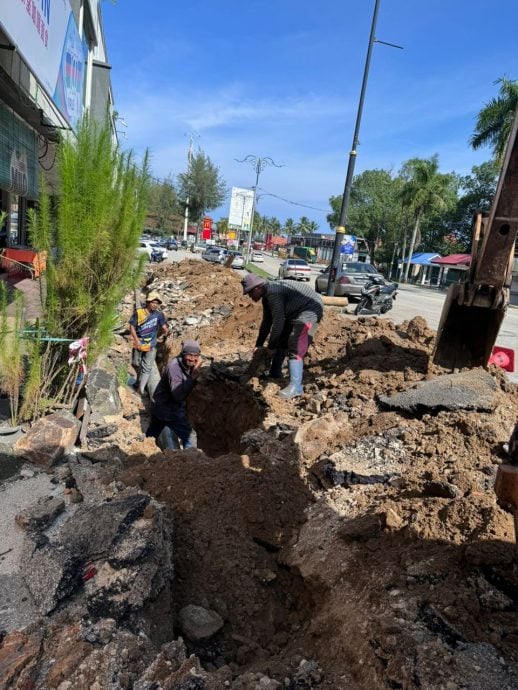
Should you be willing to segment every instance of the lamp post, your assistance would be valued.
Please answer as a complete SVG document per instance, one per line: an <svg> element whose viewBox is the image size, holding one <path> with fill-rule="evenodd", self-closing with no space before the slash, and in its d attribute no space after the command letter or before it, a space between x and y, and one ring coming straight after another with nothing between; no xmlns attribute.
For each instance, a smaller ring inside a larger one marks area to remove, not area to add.
<svg viewBox="0 0 518 690"><path fill-rule="evenodd" d="M375 33L380 2L380 0L375 1L368 47L358 107L351 151L350 151L347 171L338 225L336 232L327 291L328 296L334 296L338 269L340 258L342 242L344 238L348 216L348 211L355 164L359 139L359 133L365 95L369 72L373 44L376 42L400 49L403 47L375 39Z"/></svg>
<svg viewBox="0 0 518 690"><path fill-rule="evenodd" d="M250 227L245 257L246 263L249 263L251 251L251 243L253 230L253 226L257 200L257 191L260 174L267 166L284 167L275 163L271 157L259 157L249 154L243 160L235 159L238 162L250 162L256 173L256 177L255 184L253 188L253 201L250 222Z"/></svg>

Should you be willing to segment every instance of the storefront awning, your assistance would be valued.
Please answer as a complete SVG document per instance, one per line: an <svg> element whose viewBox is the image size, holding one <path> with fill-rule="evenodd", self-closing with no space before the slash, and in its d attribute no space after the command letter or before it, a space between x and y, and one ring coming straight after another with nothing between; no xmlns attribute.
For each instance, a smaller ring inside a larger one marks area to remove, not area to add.
<svg viewBox="0 0 518 690"><path fill-rule="evenodd" d="M469 266L471 261L471 254L453 254L448 256L440 258L434 259L432 261L433 264L447 266L462 265Z"/></svg>

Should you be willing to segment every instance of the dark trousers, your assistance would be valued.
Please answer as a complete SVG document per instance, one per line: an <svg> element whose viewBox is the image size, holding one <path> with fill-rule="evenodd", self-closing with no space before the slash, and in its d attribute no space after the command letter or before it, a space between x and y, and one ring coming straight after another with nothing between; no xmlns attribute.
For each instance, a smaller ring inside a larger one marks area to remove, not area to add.
<svg viewBox="0 0 518 690"><path fill-rule="evenodd" d="M166 427L170 429L173 434L175 434L182 443L184 449L196 447L196 437L190 424L187 418L185 407L181 407L176 410L171 418L164 420L152 415L150 425L146 432L146 437L152 437L157 439Z"/></svg>

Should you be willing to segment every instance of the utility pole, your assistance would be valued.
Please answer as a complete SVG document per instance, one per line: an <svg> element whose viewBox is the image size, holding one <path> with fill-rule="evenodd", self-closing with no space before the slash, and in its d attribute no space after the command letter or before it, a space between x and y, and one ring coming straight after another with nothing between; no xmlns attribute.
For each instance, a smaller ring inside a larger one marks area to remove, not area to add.
<svg viewBox="0 0 518 690"><path fill-rule="evenodd" d="M184 224L183 235L183 239L186 244L187 242L187 235L189 216L189 206L190 200L188 195L185 203ZM189 132L189 146L187 160L188 160L187 175L189 177L191 170L192 156L193 136L191 132Z"/></svg>
<svg viewBox="0 0 518 690"><path fill-rule="evenodd" d="M251 252L251 245L253 230L253 226L257 200L257 191L260 174L266 167L271 165L279 168L285 166L276 164L270 157L259 157L252 155L248 155L242 160L234 159L238 162L250 162L256 173L256 177L255 184L253 188L253 201L250 222L250 227L245 258L245 262L249 264Z"/></svg>
<svg viewBox="0 0 518 690"><path fill-rule="evenodd" d="M330 275L327 288L327 296L334 296L338 270L340 262L341 248L346 232L350 197L359 140L359 133L368 78L373 44L377 42L397 48L403 47L377 40L375 34L380 0L375 1L368 47L356 119L352 145L350 153L338 225L336 231L330 270Z"/></svg>

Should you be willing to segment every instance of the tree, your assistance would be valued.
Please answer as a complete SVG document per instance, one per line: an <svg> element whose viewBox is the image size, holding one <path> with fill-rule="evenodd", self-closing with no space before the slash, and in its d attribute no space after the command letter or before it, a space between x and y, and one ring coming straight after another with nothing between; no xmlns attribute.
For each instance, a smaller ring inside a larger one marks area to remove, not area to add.
<svg viewBox="0 0 518 690"><path fill-rule="evenodd" d="M227 186L220 174L219 169L204 152L200 151L192 157L189 169L186 173L180 173L178 177L179 195L186 202L188 198L189 216L194 223L199 222L205 213L219 207L227 196Z"/></svg>
<svg viewBox="0 0 518 690"><path fill-rule="evenodd" d="M150 188L148 207L148 219L153 219L158 229L171 232L181 221L181 209L179 205L176 190L173 183L172 177L169 175L166 179L152 181Z"/></svg>
<svg viewBox="0 0 518 690"><path fill-rule="evenodd" d="M471 145L475 150L487 144L492 148L494 157L501 163L507 142L518 105L518 81L508 79L503 76L494 82L500 84L499 95L491 100L478 114L474 132L470 140Z"/></svg>
<svg viewBox="0 0 518 690"><path fill-rule="evenodd" d="M446 174L439 173L438 155L434 155L429 159L411 159L404 164L401 172L405 181L400 193L400 199L406 206L412 209L414 223L403 280L407 282L410 265L410 261L415 245L420 243L420 228L423 217L428 214L447 208L449 204L453 204L455 200L454 176Z"/></svg>
<svg viewBox="0 0 518 690"><path fill-rule="evenodd" d="M297 234L304 235L310 234L316 232L319 228L318 224L314 221L312 221L308 218L306 216L302 216L298 222L296 228Z"/></svg>
<svg viewBox="0 0 518 690"><path fill-rule="evenodd" d="M499 172L499 164L495 159L473 167L470 175L459 178L459 189L460 195L449 216L444 220L447 232L442 235L451 238L446 243L454 240L457 247L462 251L469 251L471 246L472 229L476 213L480 212L485 213L490 210L496 190ZM445 247L436 244L433 248L442 253L454 253L453 251L445 252Z"/></svg>
<svg viewBox="0 0 518 690"><path fill-rule="evenodd" d="M284 233L291 236L292 235L296 233L296 226L295 221L291 218L287 218L285 222L283 227Z"/></svg>
<svg viewBox="0 0 518 690"><path fill-rule="evenodd" d="M381 169L374 169L365 171L354 178L352 186L348 218L348 225L350 234L362 237L367 241L371 258L376 259L380 253L387 262L396 245L401 243L402 239L406 236L410 223L411 215L408 209L401 203L400 193L404 182L400 175L394 176L390 171ZM333 212L326 217L332 229L338 224L342 199L342 195L329 198Z"/></svg>
<svg viewBox="0 0 518 690"><path fill-rule="evenodd" d="M135 164L131 153L124 153L113 147L110 126L99 127L86 118L78 126L76 139L63 138L58 146L57 157L58 194L52 199L45 187L41 188L38 208L29 212L31 241L36 250L47 251L46 294L43 317L34 331L34 348L31 354L31 372L28 377L29 390L25 389L22 416L28 418L41 414L55 403L70 404L80 389L76 384L78 369L67 365L69 354L67 346L59 345L59 341L89 338L89 358L93 359L106 348L113 337L113 329L117 322L117 308L125 292L135 284L140 264L136 260L137 249L145 217L149 187L148 154L140 168ZM57 343L45 336L59 337Z"/></svg>

